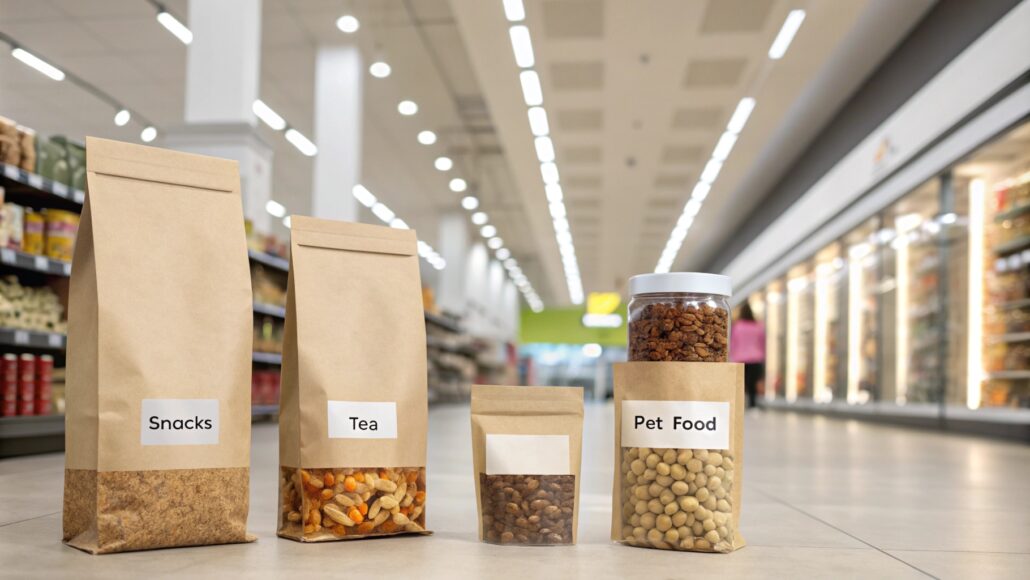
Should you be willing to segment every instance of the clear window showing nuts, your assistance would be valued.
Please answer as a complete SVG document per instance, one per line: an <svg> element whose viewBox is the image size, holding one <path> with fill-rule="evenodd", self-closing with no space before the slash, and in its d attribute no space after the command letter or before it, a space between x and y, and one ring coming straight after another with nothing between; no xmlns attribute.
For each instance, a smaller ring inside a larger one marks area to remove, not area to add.
<svg viewBox="0 0 1030 580"><path fill-rule="evenodd" d="M306 541L316 541L425 531L425 468L297 469L283 467L280 476L281 504L278 535Z"/></svg>
<svg viewBox="0 0 1030 580"><path fill-rule="evenodd" d="M482 535L486 542L505 544L571 544L575 501L575 475L488 475L480 472L480 490L482 509Z"/></svg>

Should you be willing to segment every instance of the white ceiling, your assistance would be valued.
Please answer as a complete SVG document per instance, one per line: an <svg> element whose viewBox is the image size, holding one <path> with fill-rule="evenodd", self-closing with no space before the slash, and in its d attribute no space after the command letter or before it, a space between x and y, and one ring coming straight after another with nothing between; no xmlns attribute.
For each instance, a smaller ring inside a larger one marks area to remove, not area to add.
<svg viewBox="0 0 1030 580"><path fill-rule="evenodd" d="M712 1L526 0L527 24L531 32L586 291L620 290L628 275L651 271L700 171L740 97L755 96L759 104L682 249L680 264L688 267L714 251L757 200L762 181L774 181L843 100L929 6L932 0L725 0ZM261 98L308 136L313 136L314 57L319 44L357 42L367 59L385 58L394 69L389 79L366 79L362 181L433 244L442 212L458 211L458 197L446 184L454 174L469 179L503 238L548 306L569 300L509 43L501 0L264 0ZM57 65L91 82L163 128L182 124L186 48L156 23L152 6L144 0L0 0L0 30ZM138 140L139 126L114 127L111 107L69 83L54 83L3 54L0 58L0 113L46 133ZM291 212L308 213L312 163L275 133L261 129L275 149L273 193ZM809 15L786 58L773 62L765 55L788 10L803 7ZM346 37L335 28L336 17L349 12L361 19L361 31ZM456 159L456 169L447 175L432 169L432 159L445 152ZM431 148L417 144L414 136L422 129L434 129L442 139ZM421 107L415 117L400 117L395 104L408 97ZM186 0L171 0L168 9L187 21Z"/></svg>

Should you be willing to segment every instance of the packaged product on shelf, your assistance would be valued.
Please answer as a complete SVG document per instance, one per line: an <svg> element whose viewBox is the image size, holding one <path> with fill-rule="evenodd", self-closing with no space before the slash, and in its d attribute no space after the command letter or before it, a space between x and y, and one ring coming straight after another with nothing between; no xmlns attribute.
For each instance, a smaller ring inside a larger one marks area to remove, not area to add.
<svg viewBox="0 0 1030 580"><path fill-rule="evenodd" d="M567 545L576 543L577 533L583 417L583 389L579 387L526 387L473 385L471 393L471 415L474 467L480 539L486 542L509 545Z"/></svg>
<svg viewBox="0 0 1030 580"><path fill-rule="evenodd" d="M245 542L254 540L246 532L249 501L251 330L252 306L237 162L89 137L88 179L89 185L71 276L67 362L66 447L63 540L72 546L94 554L172 547Z"/></svg>
<svg viewBox="0 0 1030 580"><path fill-rule="evenodd" d="M14 165L18 165L21 159L20 142L17 125L13 120L0 116L0 163Z"/></svg>
<svg viewBox="0 0 1030 580"><path fill-rule="evenodd" d="M52 288L46 286L38 287L23 287L17 277L12 275L0 279L0 327L62 333L65 331L65 324L62 320L63 307L57 294Z"/></svg>
<svg viewBox="0 0 1030 580"><path fill-rule="evenodd" d="M48 209L45 214L46 224L45 255L51 259L63 261L71 261L77 232L79 224L79 215L72 212L62 210Z"/></svg>
<svg viewBox="0 0 1030 580"><path fill-rule="evenodd" d="M47 178L67 185L71 185L71 175L69 165L67 149L64 142L52 138L40 141L38 148L37 173Z"/></svg>
<svg viewBox="0 0 1030 580"><path fill-rule="evenodd" d="M18 361L18 415L29 416L35 414L36 368L36 359L35 355L29 354L21 354Z"/></svg>
<svg viewBox="0 0 1030 580"><path fill-rule="evenodd" d="M1 216L4 233L5 247L17 250L21 250L22 246L24 222L24 208L19 205L11 203L4 203Z"/></svg>
<svg viewBox="0 0 1030 580"><path fill-rule="evenodd" d="M280 505L277 535L305 543L408 533L426 534L427 353L416 240L414 231L291 216L291 251L280 404Z"/></svg>
<svg viewBox="0 0 1030 580"><path fill-rule="evenodd" d="M638 547L728 553L746 545L739 531L744 398L742 365L726 362L728 353L730 281L727 277L708 274L679 273L636 276L630 280L629 331L630 362L614 365L615 436L615 471L613 497L612 540Z"/></svg>
<svg viewBox="0 0 1030 580"><path fill-rule="evenodd" d="M49 415L52 410L52 381L54 361L52 355L40 355L36 362L35 391L35 415Z"/></svg>
<svg viewBox="0 0 1030 580"><path fill-rule="evenodd" d="M0 358L0 416L5 417L18 415L18 358L15 354L7 353Z"/></svg>
<svg viewBox="0 0 1030 580"><path fill-rule="evenodd" d="M19 165L21 169L30 172L34 172L36 164L36 132L32 129L21 125L17 126L20 154L20 158Z"/></svg>
<svg viewBox="0 0 1030 580"><path fill-rule="evenodd" d="M38 255L42 255L44 250L44 218L42 214L30 210L26 210L24 216L24 227L22 242L22 251L31 254Z"/></svg>

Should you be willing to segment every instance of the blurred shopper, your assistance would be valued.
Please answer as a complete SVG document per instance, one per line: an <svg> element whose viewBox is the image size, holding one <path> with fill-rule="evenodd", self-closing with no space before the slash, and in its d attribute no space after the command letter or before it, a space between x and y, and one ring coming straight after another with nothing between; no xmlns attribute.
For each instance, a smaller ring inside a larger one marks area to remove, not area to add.
<svg viewBox="0 0 1030 580"><path fill-rule="evenodd" d="M732 322L729 358L734 362L745 363L745 390L748 408L755 407L757 403L757 395L758 383L763 380L765 368L765 331L763 325L755 319L754 315L749 303L745 302L741 308L739 316Z"/></svg>

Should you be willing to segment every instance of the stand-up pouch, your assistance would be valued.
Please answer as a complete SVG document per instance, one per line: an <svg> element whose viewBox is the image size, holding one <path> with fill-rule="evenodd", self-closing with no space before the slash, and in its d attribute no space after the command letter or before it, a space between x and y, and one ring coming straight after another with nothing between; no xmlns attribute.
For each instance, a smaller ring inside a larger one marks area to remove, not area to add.
<svg viewBox="0 0 1030 580"><path fill-rule="evenodd" d="M278 535L304 543L425 532L426 479L425 475L428 401L426 334L415 232L410 230L291 216L291 250L281 389L279 505Z"/></svg>
<svg viewBox="0 0 1030 580"><path fill-rule="evenodd" d="M251 408L252 302L237 162L93 138L87 138L87 194L75 248L70 284L67 378L66 451L63 540L71 546L94 553L249 541L247 531Z"/></svg>
<svg viewBox="0 0 1030 580"><path fill-rule="evenodd" d="M613 494L612 540L634 546L689 551L730 552L746 545L739 531L742 472L744 395L742 365L734 363L668 362L628 362L614 365L615 443L615 472Z"/></svg>

